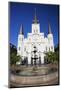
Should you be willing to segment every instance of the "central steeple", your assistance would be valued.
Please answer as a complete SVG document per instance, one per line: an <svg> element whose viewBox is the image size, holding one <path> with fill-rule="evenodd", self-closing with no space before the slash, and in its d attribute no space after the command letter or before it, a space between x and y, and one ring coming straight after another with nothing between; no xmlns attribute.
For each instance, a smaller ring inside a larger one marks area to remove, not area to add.
<svg viewBox="0 0 61 90"><path fill-rule="evenodd" d="M34 18L33 23L38 23L40 21L37 19L36 12L36 7L35 10L35 14Z"/></svg>

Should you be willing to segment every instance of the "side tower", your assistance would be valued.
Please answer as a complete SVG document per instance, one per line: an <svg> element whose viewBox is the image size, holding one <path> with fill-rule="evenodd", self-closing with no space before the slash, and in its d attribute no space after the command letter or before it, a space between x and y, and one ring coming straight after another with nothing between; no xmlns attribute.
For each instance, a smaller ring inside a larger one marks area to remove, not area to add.
<svg viewBox="0 0 61 90"><path fill-rule="evenodd" d="M17 55L23 56L22 57L23 59L24 49L24 36L23 29L23 25L21 23L20 32L18 36L18 42L17 51Z"/></svg>
<svg viewBox="0 0 61 90"><path fill-rule="evenodd" d="M51 27L49 22L48 29L48 51L54 52L54 46L53 35L51 31Z"/></svg>

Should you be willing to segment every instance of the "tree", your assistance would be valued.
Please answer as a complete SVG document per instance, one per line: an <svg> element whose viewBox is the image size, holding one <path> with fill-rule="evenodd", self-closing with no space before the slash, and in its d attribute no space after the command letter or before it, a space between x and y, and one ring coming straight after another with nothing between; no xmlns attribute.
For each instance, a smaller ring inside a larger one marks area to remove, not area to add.
<svg viewBox="0 0 61 90"><path fill-rule="evenodd" d="M16 46L10 43L10 64L13 65L14 64L15 66L16 62L21 62L22 58L21 57L17 55L17 51Z"/></svg>
<svg viewBox="0 0 61 90"><path fill-rule="evenodd" d="M10 56L10 64L13 65L14 64L15 66L16 62L19 62L21 58L20 56L15 55L15 53L12 53Z"/></svg>
<svg viewBox="0 0 61 90"><path fill-rule="evenodd" d="M53 54L55 54L54 57L54 63L58 64L59 58L59 52L58 51Z"/></svg>
<svg viewBox="0 0 61 90"><path fill-rule="evenodd" d="M48 61L49 62L53 64L56 63L57 64L59 59L58 56L59 58L58 53L59 52L47 52L45 57Z"/></svg>
<svg viewBox="0 0 61 90"><path fill-rule="evenodd" d="M56 57L55 62L56 63L58 63L59 59L59 45L58 43L55 47L55 59Z"/></svg>
<svg viewBox="0 0 61 90"><path fill-rule="evenodd" d="M14 53L17 54L17 50L16 46L11 43L10 44L10 54Z"/></svg>
<svg viewBox="0 0 61 90"><path fill-rule="evenodd" d="M48 59L46 60L50 63L52 59L52 55L51 54L53 53L50 52L46 52L48 53L44 53L46 54L45 59Z"/></svg>

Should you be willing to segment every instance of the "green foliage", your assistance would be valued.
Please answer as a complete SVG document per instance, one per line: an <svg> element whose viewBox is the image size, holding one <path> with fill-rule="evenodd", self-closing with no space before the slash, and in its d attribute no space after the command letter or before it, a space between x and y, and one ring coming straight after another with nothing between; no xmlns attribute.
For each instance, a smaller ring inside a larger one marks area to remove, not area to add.
<svg viewBox="0 0 61 90"><path fill-rule="evenodd" d="M50 52L46 53L46 54L45 58L48 59L49 62L52 63L56 63L57 65L59 58L58 52Z"/></svg>
<svg viewBox="0 0 61 90"><path fill-rule="evenodd" d="M17 56L17 50L15 46L11 44L10 45L10 64L13 65L14 64L15 66L16 62L20 62L18 61L22 60L20 56Z"/></svg>
<svg viewBox="0 0 61 90"><path fill-rule="evenodd" d="M55 51L54 49L55 52L47 52L45 58L47 60L49 61L47 62L54 63L58 64L59 58L59 45L58 43L55 47Z"/></svg>
<svg viewBox="0 0 61 90"><path fill-rule="evenodd" d="M14 53L17 54L17 50L15 45L14 47L14 45L10 43L10 54Z"/></svg>
<svg viewBox="0 0 61 90"><path fill-rule="evenodd" d="M16 62L20 61L20 56L18 56L13 53L10 55L10 64L13 65L11 64L16 64Z"/></svg>
<svg viewBox="0 0 61 90"><path fill-rule="evenodd" d="M55 59L54 63L58 63L59 59L59 45L58 43L55 47Z"/></svg>
<svg viewBox="0 0 61 90"><path fill-rule="evenodd" d="M55 47L55 52L59 51L59 45L58 43Z"/></svg>

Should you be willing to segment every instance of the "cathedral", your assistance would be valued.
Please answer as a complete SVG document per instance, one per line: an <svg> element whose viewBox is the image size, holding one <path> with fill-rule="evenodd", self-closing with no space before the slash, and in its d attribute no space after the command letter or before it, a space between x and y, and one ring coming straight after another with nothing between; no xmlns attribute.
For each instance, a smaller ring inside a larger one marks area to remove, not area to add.
<svg viewBox="0 0 61 90"><path fill-rule="evenodd" d="M34 19L32 23L31 29L31 33L27 33L27 38L24 38L23 25L21 25L20 30L20 32L18 36L17 52L17 55L20 55L22 58L22 60L27 60L27 64L31 64L29 65L33 64L31 65L38 64L36 65L44 64L45 61L44 56L45 58L45 53L50 51L53 52L54 52L54 44L53 35L51 31L51 27L49 22L48 29L48 33L47 37L45 37L43 32L40 32L40 26L39 19L38 21L36 14L36 10L35 13Z"/></svg>

